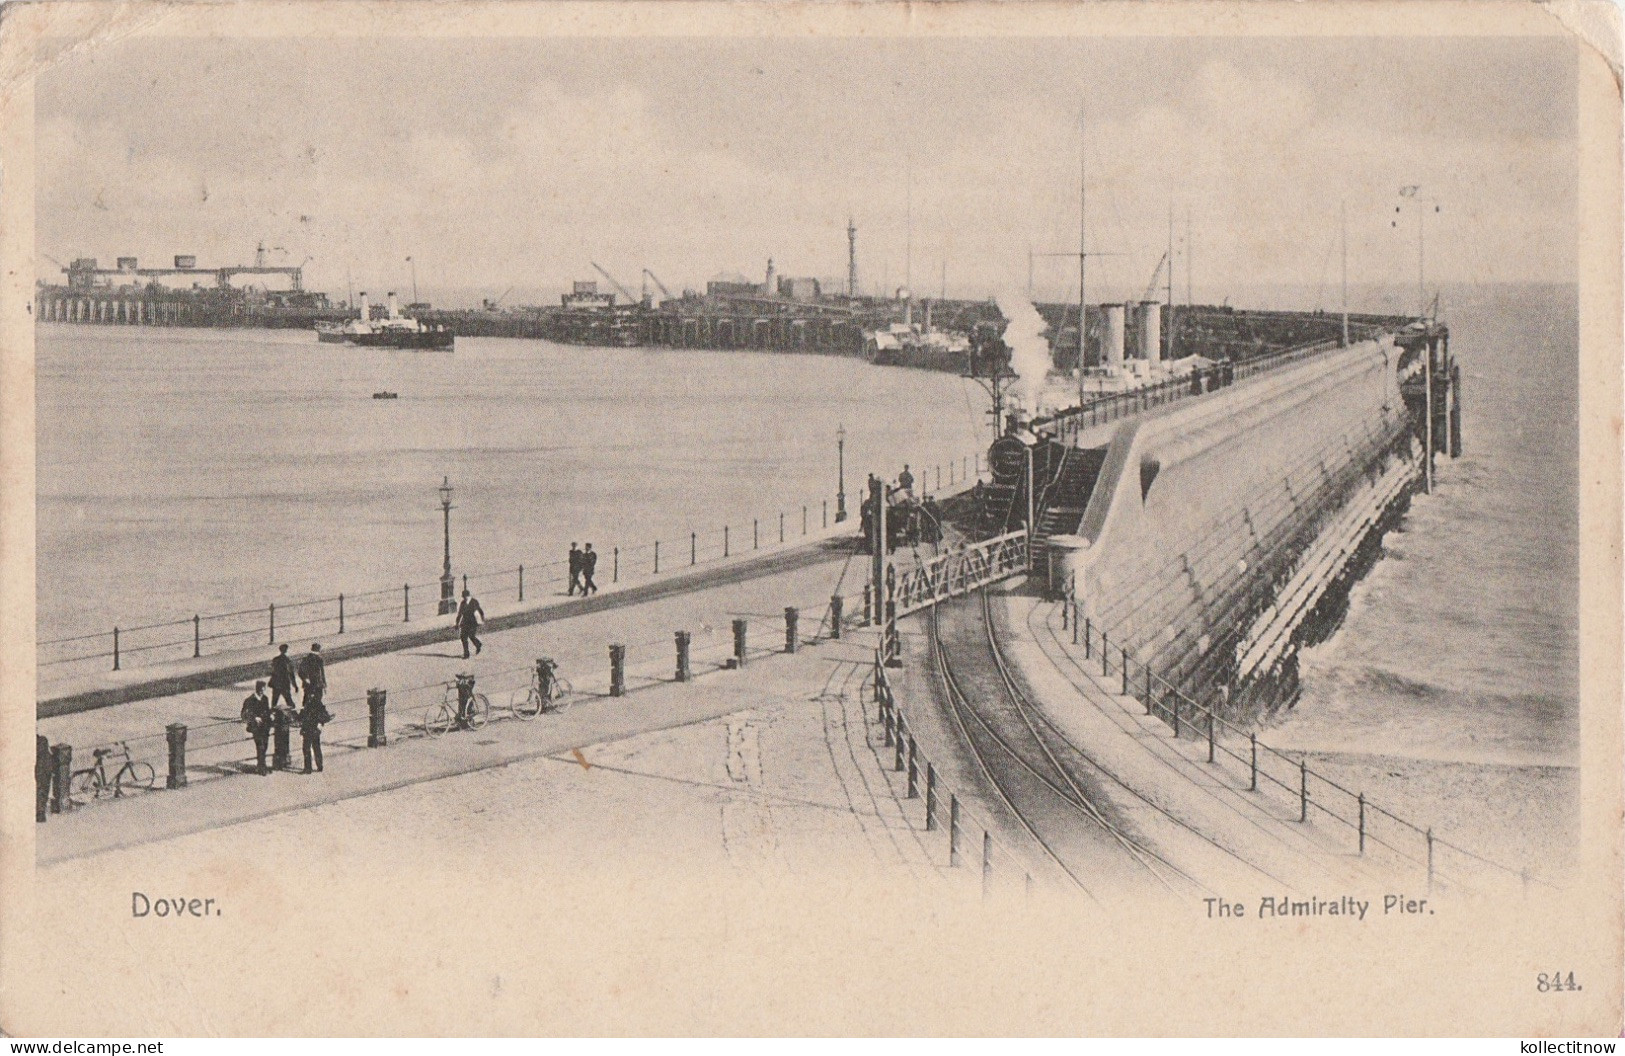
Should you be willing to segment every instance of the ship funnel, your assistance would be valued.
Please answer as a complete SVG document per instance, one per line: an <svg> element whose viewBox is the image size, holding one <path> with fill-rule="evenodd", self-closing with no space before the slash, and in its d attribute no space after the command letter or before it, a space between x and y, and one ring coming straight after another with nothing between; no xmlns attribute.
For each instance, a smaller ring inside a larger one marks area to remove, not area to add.
<svg viewBox="0 0 1625 1056"><path fill-rule="evenodd" d="M392 320L399 318L399 312L397 296L394 291L390 291L387 295L387 306L388 318Z"/></svg>
<svg viewBox="0 0 1625 1056"><path fill-rule="evenodd" d="M1123 365L1125 346L1125 304L1104 305L1105 315L1105 355L1106 365L1114 371L1120 371Z"/></svg>
<svg viewBox="0 0 1625 1056"><path fill-rule="evenodd" d="M1139 350L1139 357L1149 363L1161 363L1161 306L1159 302L1148 301L1140 303Z"/></svg>
<svg viewBox="0 0 1625 1056"><path fill-rule="evenodd" d="M359 296L359 319L365 323L370 320L370 309L367 292L362 291Z"/></svg>

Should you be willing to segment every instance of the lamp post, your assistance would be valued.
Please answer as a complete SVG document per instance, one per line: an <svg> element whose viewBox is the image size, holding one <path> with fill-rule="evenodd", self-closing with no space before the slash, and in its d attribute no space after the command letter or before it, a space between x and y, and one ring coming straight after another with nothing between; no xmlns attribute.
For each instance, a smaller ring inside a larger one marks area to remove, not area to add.
<svg viewBox="0 0 1625 1056"><path fill-rule="evenodd" d="M846 502L846 494L844 488L844 446L845 432L843 423L838 428L837 434L838 454L838 483L837 506L835 521L839 523L847 519Z"/></svg>
<svg viewBox="0 0 1625 1056"><path fill-rule="evenodd" d="M1400 189L1399 194L1401 198L1411 200L1416 206L1418 229L1418 270L1419 318L1424 319L1428 317L1425 287L1425 218L1428 211L1427 206L1431 204L1433 213L1441 212L1439 199L1420 196L1420 185L1408 185ZM1394 208L1396 215L1402 213L1404 202ZM1399 221L1395 219L1390 226L1397 227Z"/></svg>
<svg viewBox="0 0 1625 1056"><path fill-rule="evenodd" d="M439 612L443 616L455 611L456 606L454 598L454 578L452 574L449 527L449 516L453 507L451 501L453 490L447 475L438 490L441 498L444 521L444 553Z"/></svg>

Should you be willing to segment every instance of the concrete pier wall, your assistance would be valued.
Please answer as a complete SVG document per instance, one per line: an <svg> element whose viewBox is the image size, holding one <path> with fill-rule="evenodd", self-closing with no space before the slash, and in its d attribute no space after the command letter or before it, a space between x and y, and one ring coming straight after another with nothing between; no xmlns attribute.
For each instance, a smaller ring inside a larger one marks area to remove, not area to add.
<svg viewBox="0 0 1625 1056"><path fill-rule="evenodd" d="M1405 413L1396 378L1398 349L1388 339L1369 341L1296 367L1271 372L1156 417L1126 423L1116 431L1079 531L1089 544L1075 588L1083 612L1131 654L1179 684L1221 676L1234 665L1236 646L1331 518L1408 449Z"/></svg>

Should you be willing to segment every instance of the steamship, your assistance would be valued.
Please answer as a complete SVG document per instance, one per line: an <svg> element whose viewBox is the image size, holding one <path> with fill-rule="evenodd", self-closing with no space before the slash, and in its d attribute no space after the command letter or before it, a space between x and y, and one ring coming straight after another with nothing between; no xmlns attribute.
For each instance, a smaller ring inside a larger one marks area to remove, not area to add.
<svg viewBox="0 0 1625 1056"><path fill-rule="evenodd" d="M316 322L315 327L319 342L369 347L420 350L453 350L455 337L454 332L445 326L427 326L416 319L400 315L395 292L388 293L386 317L380 320L372 320L366 293L360 294L358 318L344 323Z"/></svg>

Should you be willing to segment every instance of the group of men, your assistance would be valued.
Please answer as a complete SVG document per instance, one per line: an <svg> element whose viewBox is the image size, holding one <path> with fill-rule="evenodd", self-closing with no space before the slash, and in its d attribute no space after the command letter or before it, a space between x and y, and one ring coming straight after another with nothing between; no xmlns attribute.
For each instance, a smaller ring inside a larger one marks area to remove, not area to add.
<svg viewBox="0 0 1625 1056"><path fill-rule="evenodd" d="M323 770L321 739L322 726L333 718L323 702L326 685L325 664L319 643L314 643L296 666L288 654L288 645L282 644L270 664L269 683L272 695L266 698L267 680L256 680L254 691L242 702L241 717L255 745L257 761L256 772L262 775L270 774L272 767L267 765L267 753L274 735L275 743L272 765L277 769L291 769L290 728L297 722L301 733L305 774ZM297 684L302 690L302 706L295 708L293 689Z"/></svg>
<svg viewBox="0 0 1625 1056"><path fill-rule="evenodd" d="M599 555L594 550L590 542L585 545L585 550L578 549L577 543L572 541L569 554L569 568L570 578L567 595L575 595L579 589L582 596L597 592L598 588L593 579Z"/></svg>

